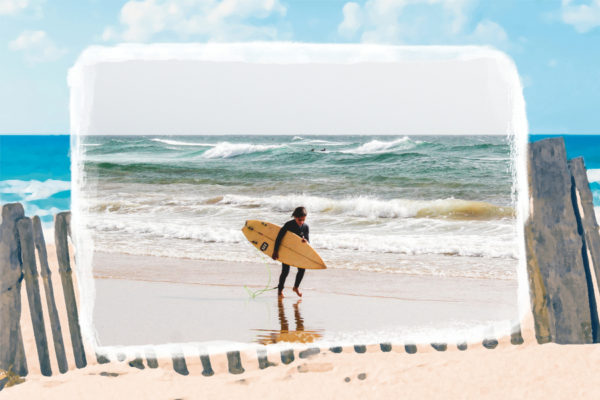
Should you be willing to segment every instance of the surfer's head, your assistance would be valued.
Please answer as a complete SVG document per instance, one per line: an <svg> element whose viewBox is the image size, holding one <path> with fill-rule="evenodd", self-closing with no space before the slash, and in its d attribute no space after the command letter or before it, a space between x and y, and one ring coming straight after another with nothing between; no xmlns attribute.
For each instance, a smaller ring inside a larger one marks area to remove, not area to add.
<svg viewBox="0 0 600 400"><path fill-rule="evenodd" d="M307 213L306 209L303 207L298 207L293 211L292 215L300 227L303 224L306 219Z"/></svg>

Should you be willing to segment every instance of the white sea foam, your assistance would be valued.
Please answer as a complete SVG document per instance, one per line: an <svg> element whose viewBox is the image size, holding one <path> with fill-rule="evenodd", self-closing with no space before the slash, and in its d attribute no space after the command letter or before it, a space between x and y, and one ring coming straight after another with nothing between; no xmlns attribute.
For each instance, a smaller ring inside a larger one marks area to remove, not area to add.
<svg viewBox="0 0 600 400"><path fill-rule="evenodd" d="M354 234L316 235L312 242L313 246L320 249L339 250L350 250L363 252L415 255L426 255L431 254L452 256L481 257L516 259L516 249L498 242L498 238L486 238L475 235L463 235L459 237L446 237L442 234L434 235L416 235L410 236L389 234L385 235L366 234L359 232Z"/></svg>
<svg viewBox="0 0 600 400"><path fill-rule="evenodd" d="M292 141L303 140L304 138L300 136L294 136L292 139Z"/></svg>
<svg viewBox="0 0 600 400"><path fill-rule="evenodd" d="M344 146L349 144L349 142L336 142L327 140L313 139L308 139L299 144L310 144L319 145L338 146Z"/></svg>
<svg viewBox="0 0 600 400"><path fill-rule="evenodd" d="M221 142L201 155L204 158L208 158L212 159L217 158L228 158L238 156L240 155L266 151L272 149L284 147L284 145L257 145L245 143L239 143Z"/></svg>
<svg viewBox="0 0 600 400"><path fill-rule="evenodd" d="M170 145L183 146L189 146L208 147L212 147L216 145L214 144L203 143L185 142L173 140L161 139L154 138L156 139L152 139L152 141Z"/></svg>
<svg viewBox="0 0 600 400"><path fill-rule="evenodd" d="M591 184L591 182L600 182L600 169L590 169L588 170L587 171L588 180Z"/></svg>
<svg viewBox="0 0 600 400"><path fill-rule="evenodd" d="M596 217L596 220L599 224L600 222L600 205L599 207L595 207L594 209Z"/></svg>
<svg viewBox="0 0 600 400"><path fill-rule="evenodd" d="M386 200L363 196L351 197L340 199L301 195L293 195L262 197L256 197L227 194L217 204L229 204L252 207L266 207L272 210L285 212L292 209L298 204L302 204L309 209L321 213L342 214L353 217L361 217L373 219L382 218L435 217L490 219L511 216L512 209L508 207L501 207L487 203L449 198L436 200L419 200L397 199Z"/></svg>
<svg viewBox="0 0 600 400"><path fill-rule="evenodd" d="M360 230L350 233L313 233L311 243L318 251L329 250L328 258L340 268L383 268L382 272L388 272L385 266L374 266L372 261L386 255L406 255L410 256L429 255L475 257L482 257L498 259L516 259L516 248L511 243L510 232L494 236L482 236L475 233L467 235L446 235L443 231L436 234L399 234L395 232L377 233L369 233ZM156 250L170 256L179 253L191 258L239 261L240 253L239 244L246 242L239 227L231 227L224 223L219 226L200 222L186 223L181 220L154 220L150 218L106 217L89 219L88 225L109 248L119 243L122 251L135 253L136 249L154 249L152 254L157 255ZM254 252L242 252L243 261L253 261L247 257ZM238 251L221 247L224 245L236 245ZM212 244L219 244L211 248L201 247ZM130 237L135 237L136 241L132 243ZM141 245L142 240L147 246Z"/></svg>
<svg viewBox="0 0 600 400"><path fill-rule="evenodd" d="M115 233L128 236L152 238L193 240L204 243L239 243L245 240L240 229L233 229L223 228L212 226L208 230L206 226L194 225L187 225L179 221L154 221L146 219L122 218L116 219L103 218L105 219L95 219L89 222L88 227L93 229L98 232ZM137 245L133 243L133 248Z"/></svg>
<svg viewBox="0 0 600 400"><path fill-rule="evenodd" d="M12 194L20 196L20 201L30 201L48 198L49 197L55 194L66 190L70 190L71 184L69 181L65 181L50 179L45 181L31 180L27 181L19 180L8 180L0 181L0 193L8 194Z"/></svg>
<svg viewBox="0 0 600 400"><path fill-rule="evenodd" d="M389 142L373 140L358 147L359 148L342 151L346 153L361 154L374 154L379 153L386 152L397 147L403 149L407 149L412 147L417 144L421 143L421 141L413 141L408 137L406 136Z"/></svg>

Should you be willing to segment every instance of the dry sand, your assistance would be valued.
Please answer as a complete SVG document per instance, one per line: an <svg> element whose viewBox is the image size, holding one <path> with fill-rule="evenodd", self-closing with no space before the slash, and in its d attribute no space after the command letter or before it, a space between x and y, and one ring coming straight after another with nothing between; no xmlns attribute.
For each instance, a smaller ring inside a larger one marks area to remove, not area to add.
<svg viewBox="0 0 600 400"><path fill-rule="evenodd" d="M26 378L26 382L3 390L0 394L1 399L103 399L107 398L176 399L237 398L278 399L285 395L300 399L375 398L396 398L413 399L436 398L452 399L459 398L526 398L531 399L598 398L600 365L600 347L592 345L581 346L537 345L533 337L530 320L523 325L524 345L512 345L505 337L494 350L484 348L480 343L471 343L467 351L459 351L453 344L444 352L435 351L428 345L419 345L417 354L406 354L403 344L394 345L392 351L384 353L376 345L368 346L365 354L359 354L347 346L340 355L325 350L306 359L299 359L297 350L295 361L287 365L282 363L278 352L270 347L269 360L277 364L264 370L259 370L255 351L242 352L242 362L245 372L238 375L228 374L225 354L210 355L215 375L210 377L201 376L203 368L198 357L186 356L189 375L184 377L175 372L170 359L160 359L158 369L149 368L145 361L143 370L131 367L125 362L114 361L108 364L97 364L91 348L86 348L89 366L75 370L62 297L59 276L55 273L53 277L70 369L66 374L58 374L52 345L50 353L55 377L42 377L40 373L26 300L24 295L22 327L30 373ZM49 325L46 319L46 328L49 339ZM53 249L49 247L49 255L53 258Z"/></svg>
<svg viewBox="0 0 600 400"><path fill-rule="evenodd" d="M493 351L480 346L466 351L427 352L410 355L402 352L357 354L348 352L339 354L325 353L291 363L261 370L248 368L242 375L227 374L223 363L213 365L216 375L203 378L197 365L190 365L190 376L180 376L168 368L138 370L123 364L95 365L60 376L45 378L38 377L4 391L1 398L10 399L103 399L107 398L150 399L279 399L285 396L301 399L338 399L342 398L419 399L432 398L455 399L535 399L598 398L600 365L600 346L521 345L502 344Z"/></svg>

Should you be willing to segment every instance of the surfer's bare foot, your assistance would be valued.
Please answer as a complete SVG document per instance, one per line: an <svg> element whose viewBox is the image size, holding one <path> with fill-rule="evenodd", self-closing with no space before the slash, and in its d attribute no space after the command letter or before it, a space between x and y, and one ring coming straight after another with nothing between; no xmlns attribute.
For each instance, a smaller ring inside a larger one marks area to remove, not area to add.
<svg viewBox="0 0 600 400"><path fill-rule="evenodd" d="M300 292L298 288L293 288L293 291L300 297L302 297L302 293Z"/></svg>

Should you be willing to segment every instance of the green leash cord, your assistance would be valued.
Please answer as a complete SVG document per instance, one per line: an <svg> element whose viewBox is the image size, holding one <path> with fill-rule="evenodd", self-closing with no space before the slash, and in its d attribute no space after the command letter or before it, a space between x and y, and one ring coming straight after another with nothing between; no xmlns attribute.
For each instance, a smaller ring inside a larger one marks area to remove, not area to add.
<svg viewBox="0 0 600 400"><path fill-rule="evenodd" d="M271 290L275 290L277 288L270 288L271 282L271 272L269 264L263 259L260 260L264 261L268 271L268 281L265 287L265 288L254 291L253 291L246 286L244 284L244 288L247 292L250 297L250 298L254 299L260 295L266 292Z"/></svg>

